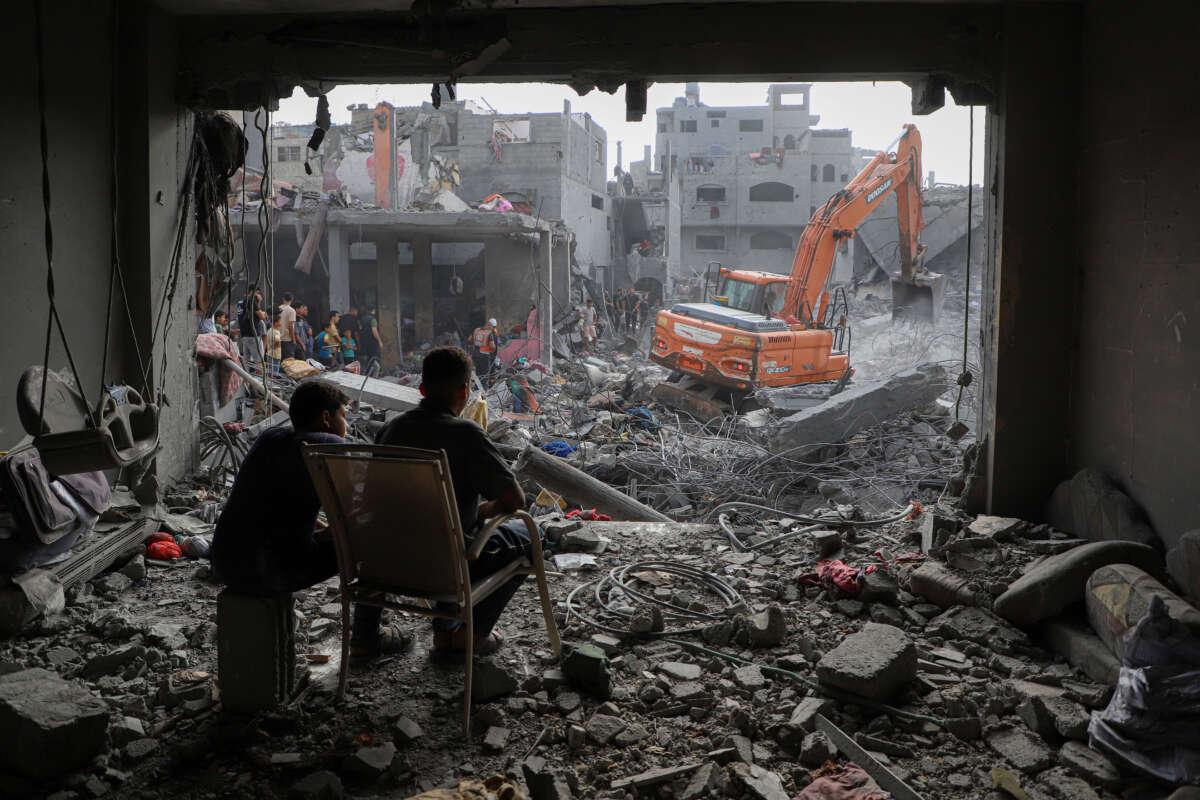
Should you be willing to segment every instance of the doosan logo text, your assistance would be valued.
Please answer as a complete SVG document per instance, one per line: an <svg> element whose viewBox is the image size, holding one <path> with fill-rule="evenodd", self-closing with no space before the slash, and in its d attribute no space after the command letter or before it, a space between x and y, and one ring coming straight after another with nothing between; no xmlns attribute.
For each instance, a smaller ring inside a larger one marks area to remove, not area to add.
<svg viewBox="0 0 1200 800"><path fill-rule="evenodd" d="M873 202L892 185L893 179L889 177L884 183L874 189L866 195L866 202L871 203Z"/></svg>

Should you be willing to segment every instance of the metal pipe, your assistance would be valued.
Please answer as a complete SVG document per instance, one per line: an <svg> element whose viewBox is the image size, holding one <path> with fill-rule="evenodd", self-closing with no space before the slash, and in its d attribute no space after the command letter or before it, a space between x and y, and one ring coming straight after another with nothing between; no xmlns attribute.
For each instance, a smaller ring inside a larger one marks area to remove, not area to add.
<svg viewBox="0 0 1200 800"><path fill-rule="evenodd" d="M238 374L254 389L260 394L264 396L277 408L285 412L289 411L289 405L275 394L268 391L261 381L252 375L231 359L222 359L223 363Z"/></svg>

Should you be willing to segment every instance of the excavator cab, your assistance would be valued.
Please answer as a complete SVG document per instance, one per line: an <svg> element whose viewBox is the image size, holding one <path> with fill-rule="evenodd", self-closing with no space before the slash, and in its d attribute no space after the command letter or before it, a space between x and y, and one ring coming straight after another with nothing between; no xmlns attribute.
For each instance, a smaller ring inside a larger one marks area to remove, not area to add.
<svg viewBox="0 0 1200 800"><path fill-rule="evenodd" d="M720 274L720 281L717 295L714 299L714 303L734 309L773 318L777 317L785 299L788 280L787 276L754 271L730 270L722 268Z"/></svg>

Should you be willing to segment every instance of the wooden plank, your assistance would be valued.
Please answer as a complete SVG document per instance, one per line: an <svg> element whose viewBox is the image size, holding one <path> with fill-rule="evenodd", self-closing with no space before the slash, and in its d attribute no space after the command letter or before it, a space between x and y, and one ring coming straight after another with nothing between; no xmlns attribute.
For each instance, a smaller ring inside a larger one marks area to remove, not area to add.
<svg viewBox="0 0 1200 800"><path fill-rule="evenodd" d="M841 753L861 767L886 791L890 792L896 800L922 800L921 796L878 761L839 728L819 713L814 720L816 729L826 734Z"/></svg>
<svg viewBox="0 0 1200 800"><path fill-rule="evenodd" d="M700 763L655 769L632 776L613 781L610 787L613 790L622 790L630 788L642 788L671 781L693 771L699 767Z"/></svg>

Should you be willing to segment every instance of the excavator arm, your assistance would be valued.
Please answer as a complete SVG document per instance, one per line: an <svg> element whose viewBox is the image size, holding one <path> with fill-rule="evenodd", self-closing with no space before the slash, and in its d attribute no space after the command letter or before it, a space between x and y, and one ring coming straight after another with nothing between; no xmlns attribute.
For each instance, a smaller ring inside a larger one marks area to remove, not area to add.
<svg viewBox="0 0 1200 800"><path fill-rule="evenodd" d="M899 244L902 279L912 282L915 275L923 270L924 247L918 239L924 226L920 194L921 158L921 137L915 125L905 124L895 152L881 151L844 188L833 195L811 218L796 249L786 297L781 310L781 317L789 323L815 327L823 320L830 300L829 281L837 248L842 240L853 237L857 226L875 210L889 193L896 193L899 219Z"/></svg>

